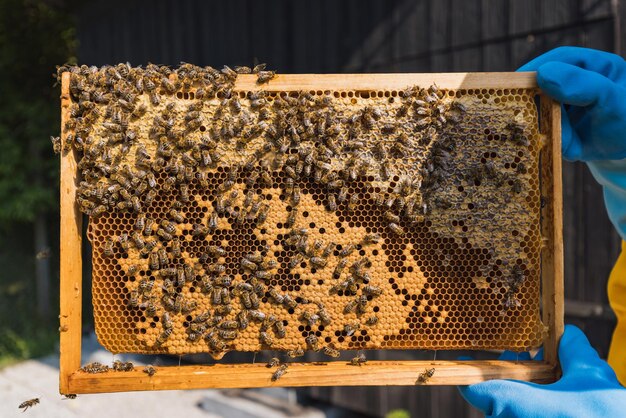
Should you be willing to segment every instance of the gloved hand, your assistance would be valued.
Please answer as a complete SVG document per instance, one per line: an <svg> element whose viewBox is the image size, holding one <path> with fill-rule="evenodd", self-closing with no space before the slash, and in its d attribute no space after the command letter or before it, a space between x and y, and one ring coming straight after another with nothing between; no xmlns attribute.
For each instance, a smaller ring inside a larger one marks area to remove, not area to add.
<svg viewBox="0 0 626 418"><path fill-rule="evenodd" d="M626 390L618 383L615 373L606 362L600 359L596 351L592 348L583 332L575 326L567 325L559 346L559 358L563 374L560 380L552 384L545 385L527 382L507 380L492 380L468 386L459 387L462 396L471 404L482 411L488 417L521 417L525 418L536 417L626 417Z"/></svg>
<svg viewBox="0 0 626 418"><path fill-rule="evenodd" d="M626 158L626 74L626 61L618 55L591 49L575 47L560 47L541 55L518 69L518 71L537 71L537 83L546 94L565 105L562 121L562 149L564 158L572 161L611 160Z"/></svg>
<svg viewBox="0 0 626 418"><path fill-rule="evenodd" d="M622 239L626 240L626 159L626 118L626 61L617 55L597 50L575 47L560 47L541 55L520 68L518 71L537 71L537 82L544 92L563 104L562 127L562 152L565 159L574 161L579 160L586 162L595 178L604 188L605 202L610 220L616 228Z"/></svg>

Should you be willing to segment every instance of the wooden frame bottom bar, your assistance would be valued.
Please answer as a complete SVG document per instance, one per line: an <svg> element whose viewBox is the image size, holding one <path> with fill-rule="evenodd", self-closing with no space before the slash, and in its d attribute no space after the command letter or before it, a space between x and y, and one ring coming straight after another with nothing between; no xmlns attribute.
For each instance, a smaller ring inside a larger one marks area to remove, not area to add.
<svg viewBox="0 0 626 418"><path fill-rule="evenodd" d="M435 369L433 376L421 385L466 385L492 379L516 379L541 383L553 382L555 378L555 366L539 361L521 361L477 360L475 361L369 361L361 366L353 366L346 362L290 363L286 373L276 382L271 381L271 377L276 368L268 369L264 363L254 364L220 364L200 366L172 366L156 368L157 372L151 377L142 371L142 366L130 372L110 372L99 374L91 374L79 371L69 375L69 393L99 393L128 391L230 388L327 386L370 386L415 385L419 375L427 369Z"/></svg>

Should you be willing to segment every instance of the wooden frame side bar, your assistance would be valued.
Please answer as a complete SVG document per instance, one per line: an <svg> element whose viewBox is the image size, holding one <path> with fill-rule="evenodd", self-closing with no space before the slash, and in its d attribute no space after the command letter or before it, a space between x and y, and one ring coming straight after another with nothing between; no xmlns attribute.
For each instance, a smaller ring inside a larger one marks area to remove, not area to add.
<svg viewBox="0 0 626 418"><path fill-rule="evenodd" d="M503 73L496 72L488 73L415 73L379 74L279 74L273 79L266 83L258 84L256 75L239 75L236 81L235 90L297 91L302 90L323 91L327 90L336 91L393 90L401 90L414 85L425 87L435 84L441 89L494 89L498 88L513 89L524 89L537 88L535 72Z"/></svg>
<svg viewBox="0 0 626 418"><path fill-rule="evenodd" d="M562 199L561 133L561 105L543 94L541 98L540 119L542 136L545 143L542 153L541 175L542 183L542 195L550 197L543 212L542 229L542 237L545 244L542 254L542 294L543 322L549 328L544 345L544 358L547 363L556 367L558 363L558 344L564 330L564 284L563 237L562 228L563 224Z"/></svg>
<svg viewBox="0 0 626 418"><path fill-rule="evenodd" d="M70 375L80 368L81 364L82 290L82 216L76 201L79 172L74 151L65 152L61 151L60 195L60 329L60 393L72 393L69 389ZM65 122L68 118L69 108L71 103L69 90L70 84L70 73L66 72L62 75L61 113L61 141L66 137L65 128Z"/></svg>
<svg viewBox="0 0 626 418"><path fill-rule="evenodd" d="M150 377L139 368L129 372L109 372L101 374L92 374L77 372L70 376L69 389L72 393L90 393L153 390L218 388L244 388L277 386L284 387L325 386L368 386L415 385L419 375L427 369L435 368L435 373L422 385L466 385L490 379L504 378L530 380L537 382L549 382L554 380L554 368L544 362L532 361L481 361L370 361L361 366L353 366L345 362L303 363L290 363L286 374L274 383L271 379L273 370L268 369L264 364L239 364L235 365L219 364L208 366L173 366L157 368L156 374Z"/></svg>

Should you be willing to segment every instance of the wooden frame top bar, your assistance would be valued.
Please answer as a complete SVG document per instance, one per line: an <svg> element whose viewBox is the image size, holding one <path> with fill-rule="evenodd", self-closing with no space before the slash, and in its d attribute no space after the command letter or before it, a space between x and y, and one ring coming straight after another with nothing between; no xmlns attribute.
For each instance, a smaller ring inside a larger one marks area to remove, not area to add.
<svg viewBox="0 0 626 418"><path fill-rule="evenodd" d="M277 74L275 78L266 83L260 84L256 82L257 76L252 74L248 75L238 75L234 89L241 90L291 91L306 90L323 91L327 90L338 91L391 90L401 90L414 85L425 87L435 84L441 89L481 89L488 88L530 89L537 88L536 72L502 73L497 72L487 73L427 73L367 74Z"/></svg>

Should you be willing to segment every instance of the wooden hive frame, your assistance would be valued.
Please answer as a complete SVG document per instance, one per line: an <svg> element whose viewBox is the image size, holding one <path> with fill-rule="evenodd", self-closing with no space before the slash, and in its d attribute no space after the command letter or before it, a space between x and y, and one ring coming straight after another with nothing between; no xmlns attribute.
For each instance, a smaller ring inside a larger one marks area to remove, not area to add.
<svg viewBox="0 0 626 418"><path fill-rule="evenodd" d="M545 242L541 255L542 319L547 328L543 361L505 361L487 360L463 361L368 361L365 367L354 367L343 361L316 363L290 363L289 372L277 382L272 382L266 364L221 364L201 366L157 367L158 373L150 377L139 369L122 373L89 374L81 371L82 269L82 238L83 216L76 203L77 187L80 180L75 151L61 153L60 204L60 392L66 394L156 390L282 386L337 386L414 385L418 376L426 369L435 368L437 372L424 384L433 385L465 385L492 379L515 379L538 382L554 382L558 373L557 345L563 332L563 269L560 105L540 93L540 132L546 143L541 152L541 194L549 198L542 210L542 236ZM269 91L302 90L363 91L400 89L410 85L429 85L435 82L441 89L537 89L534 73L450 73L446 74L400 74L280 75L262 88ZM68 117L70 102L69 83L70 73L65 72L62 79L62 130ZM237 80L235 88L239 90L259 90L254 76L241 75Z"/></svg>

